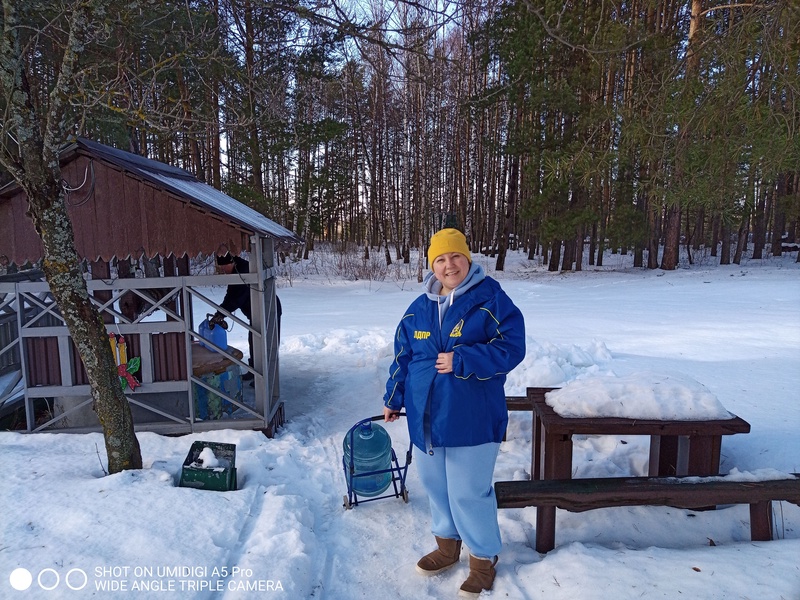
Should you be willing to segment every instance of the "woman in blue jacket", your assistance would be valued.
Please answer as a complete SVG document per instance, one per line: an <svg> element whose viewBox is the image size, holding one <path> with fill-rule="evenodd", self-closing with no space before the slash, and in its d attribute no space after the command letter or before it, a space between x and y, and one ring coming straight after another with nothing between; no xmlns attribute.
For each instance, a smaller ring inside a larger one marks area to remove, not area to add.
<svg viewBox="0 0 800 600"><path fill-rule="evenodd" d="M508 420L504 388L507 373L523 360L525 353L525 329L522 314L493 278L486 276L480 265L473 264L465 236L459 230L447 228L431 237L428 258L432 271L425 277L423 294L413 302L399 323L394 342L395 353L384 399L384 416L387 421L397 420L397 412L405 408L411 440L422 452L416 462L422 483L429 495L433 531L438 548L417 562L417 571L425 575L436 574L459 563L462 540L470 549L470 574L459 590L462 596L478 596L483 589L491 589L501 542L492 480L495 463Z"/></svg>

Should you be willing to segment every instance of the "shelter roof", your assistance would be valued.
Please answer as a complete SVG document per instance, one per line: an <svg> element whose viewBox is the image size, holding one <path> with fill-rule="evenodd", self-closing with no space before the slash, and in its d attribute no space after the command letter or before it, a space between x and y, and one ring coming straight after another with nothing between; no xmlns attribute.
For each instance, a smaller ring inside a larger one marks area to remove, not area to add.
<svg viewBox="0 0 800 600"><path fill-rule="evenodd" d="M181 256L185 254L212 253L224 242L234 252L249 248L251 234L272 238L277 244L290 245L303 243L299 236L248 206L204 183L183 169L104 145L85 138L79 138L61 151L62 176L69 190L68 209L75 233L76 247L80 256L94 260L100 257L109 260L112 256L125 257L142 249L149 256L156 254ZM20 187L15 182L0 190L0 255L4 254L17 263L41 258L43 250L30 218L26 216L27 199Z"/></svg>

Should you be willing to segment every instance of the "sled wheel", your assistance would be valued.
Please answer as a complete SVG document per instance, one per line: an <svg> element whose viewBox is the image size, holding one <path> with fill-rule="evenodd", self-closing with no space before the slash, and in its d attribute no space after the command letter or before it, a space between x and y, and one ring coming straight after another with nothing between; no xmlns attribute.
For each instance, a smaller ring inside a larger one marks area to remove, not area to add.
<svg viewBox="0 0 800 600"><path fill-rule="evenodd" d="M348 510L352 509L352 505L350 502L349 498L347 495L343 496L343 507Z"/></svg>
<svg viewBox="0 0 800 600"><path fill-rule="evenodd" d="M409 501L409 496L407 488L402 491L402 498L405 503L408 503Z"/></svg>

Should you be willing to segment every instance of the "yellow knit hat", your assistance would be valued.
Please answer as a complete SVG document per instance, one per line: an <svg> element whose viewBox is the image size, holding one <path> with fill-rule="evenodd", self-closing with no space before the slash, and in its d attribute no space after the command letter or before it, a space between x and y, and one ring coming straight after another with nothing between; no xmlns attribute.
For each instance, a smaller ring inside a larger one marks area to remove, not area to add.
<svg viewBox="0 0 800 600"><path fill-rule="evenodd" d="M465 256L471 264L471 254L464 234L458 230L453 228L446 228L437 232L431 237L430 244L427 255L429 266L439 256L446 253L456 252Z"/></svg>

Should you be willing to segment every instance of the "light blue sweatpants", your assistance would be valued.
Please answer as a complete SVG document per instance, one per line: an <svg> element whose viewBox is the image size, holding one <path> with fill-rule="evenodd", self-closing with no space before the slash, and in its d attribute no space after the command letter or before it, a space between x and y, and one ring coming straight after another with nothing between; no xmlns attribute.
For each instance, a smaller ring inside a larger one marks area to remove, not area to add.
<svg viewBox="0 0 800 600"><path fill-rule="evenodd" d="M422 452L416 453L415 458L421 480L429 497L432 520L431 530L435 536L452 539L461 539L468 547L472 555L478 558L491 559L500 552L502 545L497 517L497 504L492 482L493 474L500 443L486 443L479 446L434 448L433 455Z"/></svg>

